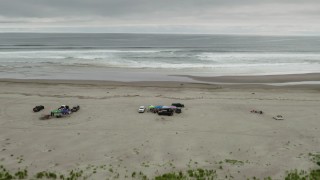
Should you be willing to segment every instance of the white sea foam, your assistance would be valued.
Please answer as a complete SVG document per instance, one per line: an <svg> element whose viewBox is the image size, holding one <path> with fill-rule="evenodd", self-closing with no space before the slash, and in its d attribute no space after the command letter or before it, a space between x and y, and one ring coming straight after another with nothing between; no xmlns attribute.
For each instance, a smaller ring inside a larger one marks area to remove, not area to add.
<svg viewBox="0 0 320 180"><path fill-rule="evenodd" d="M28 67L53 66L92 67L132 68L135 69L141 68L160 69L172 69L193 71L202 72L200 71L208 72L226 74L224 73L235 74L280 74L292 72L298 73L301 72L320 72L320 54L314 53L234 53L200 52L196 51L192 52L185 50L183 51L175 49L141 50L91 50L86 49L84 50L49 50L17 51L5 51L0 52L0 61L2 65L2 71L8 65L15 68L22 68L21 64L28 64Z"/></svg>
<svg viewBox="0 0 320 180"><path fill-rule="evenodd" d="M274 37L248 36L182 35L101 34L82 34L76 35L68 34L0 34L0 78L8 77L44 78L50 77L54 78L61 77L71 78L70 74L76 74L80 77L85 77L89 79L105 79L114 73L106 73L114 70L120 72L120 76L125 72L149 72L148 76L159 73L168 74L201 75L207 76L232 75L255 75L305 73L320 72L320 49L319 37ZM98 77L87 77L96 75Z"/></svg>
<svg viewBox="0 0 320 180"><path fill-rule="evenodd" d="M196 56L203 61L210 61L218 63L242 63L240 64L247 63L253 63L257 64L262 63L271 63L269 64L276 63L301 63L305 62L310 63L314 62L315 63L320 63L320 54L313 53L203 53Z"/></svg>

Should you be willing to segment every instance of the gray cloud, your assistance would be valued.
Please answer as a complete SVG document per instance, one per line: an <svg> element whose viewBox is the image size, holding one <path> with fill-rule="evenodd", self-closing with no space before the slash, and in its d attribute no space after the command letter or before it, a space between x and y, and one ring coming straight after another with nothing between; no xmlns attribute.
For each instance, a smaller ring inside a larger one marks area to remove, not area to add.
<svg viewBox="0 0 320 180"><path fill-rule="evenodd" d="M65 30L69 31L90 29L97 32L121 31L128 32L142 31L143 32L165 32L214 33L226 32L241 33L247 32L252 33L301 33L320 33L320 27L317 22L320 17L320 0L255 0L0 0L0 31L10 31L10 28L21 31L30 29L40 31L42 30L51 31ZM292 30L293 27L297 29Z"/></svg>
<svg viewBox="0 0 320 180"><path fill-rule="evenodd" d="M235 7L252 6L268 4L282 4L286 5L297 4L297 5L304 4L320 4L315 0L306 0L302 1L294 0L281 1L273 0L262 0L258 1L254 0L1 0L0 5L1 3L0 10L2 16L10 16L17 17L15 16L34 17L46 17L66 15L89 15L112 16L118 16L136 14L141 14L148 15L145 13L152 13L152 14L160 12L179 13L187 13L202 12L202 10L219 8L220 7L233 8Z"/></svg>

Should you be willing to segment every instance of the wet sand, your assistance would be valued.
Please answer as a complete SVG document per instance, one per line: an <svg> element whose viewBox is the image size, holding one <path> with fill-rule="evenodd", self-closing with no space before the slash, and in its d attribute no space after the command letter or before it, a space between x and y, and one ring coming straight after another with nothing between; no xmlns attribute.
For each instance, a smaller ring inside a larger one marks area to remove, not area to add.
<svg viewBox="0 0 320 180"><path fill-rule="evenodd" d="M295 74L275 75L271 75L251 76L221 76L211 77L191 76L181 76L184 77L188 77L194 80L199 81L218 83L260 83L258 84L265 83L282 83L293 82L314 81L320 81L320 73L311 73L307 74Z"/></svg>

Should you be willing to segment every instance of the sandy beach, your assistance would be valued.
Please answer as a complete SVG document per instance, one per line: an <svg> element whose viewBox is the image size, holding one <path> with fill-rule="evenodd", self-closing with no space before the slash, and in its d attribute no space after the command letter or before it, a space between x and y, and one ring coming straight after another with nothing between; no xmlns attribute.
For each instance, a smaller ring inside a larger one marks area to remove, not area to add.
<svg viewBox="0 0 320 180"><path fill-rule="evenodd" d="M198 168L215 170L219 179L245 179L254 177L263 178L283 179L287 170L300 169L307 170L317 167L310 159L309 153L320 152L320 136L319 129L320 85L303 85L278 87L263 85L231 85L171 82L135 82L131 83L96 81L28 80L1 79L0 84L0 164L11 170L27 168L30 175L42 171L51 171L65 174L74 169L83 170L83 176L89 179L125 179L140 178L141 173L151 179L164 173L182 171ZM161 116L149 112L141 113L136 112L140 105L170 105L175 102L186 104L181 113L170 116ZM63 104L71 105L80 105L81 109L67 117L39 121L39 117ZM33 107L40 104L45 106L44 110L37 113L32 112ZM277 121L272 118L277 115L282 115L285 120ZM253 109L262 110L264 114L250 113ZM318 75L308 75L314 79L318 80ZM275 82L283 82L282 78L276 78ZM256 81L270 82L263 78ZM253 82L252 78L247 81Z"/></svg>

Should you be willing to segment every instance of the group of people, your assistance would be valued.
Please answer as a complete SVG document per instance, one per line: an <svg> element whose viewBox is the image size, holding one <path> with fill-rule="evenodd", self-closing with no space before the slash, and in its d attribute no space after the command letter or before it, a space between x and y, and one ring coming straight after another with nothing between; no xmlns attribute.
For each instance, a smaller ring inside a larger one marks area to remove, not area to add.
<svg viewBox="0 0 320 180"><path fill-rule="evenodd" d="M263 111L259 110L261 111L256 110L252 110L249 112L254 113L263 114Z"/></svg>

